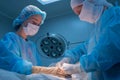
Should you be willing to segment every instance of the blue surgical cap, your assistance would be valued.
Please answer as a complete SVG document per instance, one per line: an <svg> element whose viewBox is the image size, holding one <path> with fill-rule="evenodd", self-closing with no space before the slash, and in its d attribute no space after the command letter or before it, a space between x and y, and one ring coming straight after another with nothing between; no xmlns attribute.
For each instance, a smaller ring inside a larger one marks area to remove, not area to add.
<svg viewBox="0 0 120 80"><path fill-rule="evenodd" d="M16 30L16 26L17 27L20 25L26 20L30 17L34 15L40 15L42 18L42 23L40 24L43 24L46 17L46 12L45 12L41 10L37 7L32 5L29 5L27 6L23 9L19 15L13 22L13 26Z"/></svg>

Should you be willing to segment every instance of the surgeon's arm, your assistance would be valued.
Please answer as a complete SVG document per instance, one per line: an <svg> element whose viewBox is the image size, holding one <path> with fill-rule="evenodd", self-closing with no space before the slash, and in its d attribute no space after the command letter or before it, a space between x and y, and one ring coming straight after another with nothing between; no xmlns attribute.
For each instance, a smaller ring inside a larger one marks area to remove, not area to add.
<svg viewBox="0 0 120 80"><path fill-rule="evenodd" d="M61 77L65 77L69 76L64 70L58 67L45 67L37 66L33 66L32 69L32 73L34 74L38 74L42 73L46 74L50 74Z"/></svg>
<svg viewBox="0 0 120 80"><path fill-rule="evenodd" d="M30 74L32 73L32 63L29 62L17 56L8 50L0 40L0 68L3 69L10 71L16 72L22 74L27 74L25 75Z"/></svg>
<svg viewBox="0 0 120 80"><path fill-rule="evenodd" d="M66 51L65 54L64 58L55 65L58 67L63 67L61 66L65 63L74 63L78 62L80 58L82 55L88 53L86 52L87 50L86 49L87 45L86 47L87 43L87 42L83 43L82 43L73 49L69 50Z"/></svg>
<svg viewBox="0 0 120 80"><path fill-rule="evenodd" d="M1 40L4 45L9 51L18 56L21 56L21 53L19 49L21 48L19 48L21 44L22 43L18 42L18 40L19 38L15 36L18 36L14 34L16 33L10 33L12 32L5 34L5 35Z"/></svg>
<svg viewBox="0 0 120 80"><path fill-rule="evenodd" d="M82 43L73 49L69 50L65 53L65 58L69 58L70 59L70 63L74 63L78 62L81 56L87 53L86 50L87 52L86 47L87 42L83 43Z"/></svg>
<svg viewBox="0 0 120 80"><path fill-rule="evenodd" d="M115 64L117 63L120 57L119 54L120 51L119 48L117 48L120 42L119 41L117 38L119 38L119 35L118 35L120 28L119 30L119 26L118 25L118 29L112 28L114 27L109 27L105 29L105 31L101 33L98 43L94 48L92 52L88 55L85 55L80 58L81 67L86 71L88 72L93 71L99 70L104 71L108 70L109 69ZM114 29L116 30L114 31L113 31ZM118 32L118 33L115 32L119 31Z"/></svg>

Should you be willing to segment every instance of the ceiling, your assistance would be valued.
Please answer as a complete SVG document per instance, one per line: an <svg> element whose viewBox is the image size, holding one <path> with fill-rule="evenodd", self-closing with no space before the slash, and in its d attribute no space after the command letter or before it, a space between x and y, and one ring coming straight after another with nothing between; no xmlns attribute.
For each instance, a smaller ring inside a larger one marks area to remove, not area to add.
<svg viewBox="0 0 120 80"><path fill-rule="evenodd" d="M47 19L62 15L70 13L72 13L72 11L70 7L70 0L63 0L53 3L45 5L41 5L37 0L1 0L0 3L0 15L3 15L11 19L14 19L16 16L17 18L17 16L24 7L31 4L34 5L35 5L41 9L47 12ZM108 0L108 1L113 3L116 1L114 0ZM120 4L120 0L118 0L119 2Z"/></svg>
<svg viewBox="0 0 120 80"><path fill-rule="evenodd" d="M70 0L63 0L53 3L45 5L41 5L37 0L1 0L0 3L0 14L1 12L0 16L1 14L6 16L12 19L16 17L25 6L30 5L30 4L35 5L41 9L45 11L46 11L47 15L47 18L51 18L57 16L66 14L72 12L72 11L69 4Z"/></svg>

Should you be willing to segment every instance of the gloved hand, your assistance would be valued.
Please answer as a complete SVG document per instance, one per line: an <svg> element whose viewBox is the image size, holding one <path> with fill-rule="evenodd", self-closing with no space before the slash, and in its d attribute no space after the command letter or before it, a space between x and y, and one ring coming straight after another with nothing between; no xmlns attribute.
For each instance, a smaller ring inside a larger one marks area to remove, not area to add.
<svg viewBox="0 0 120 80"><path fill-rule="evenodd" d="M69 74L66 73L63 69L56 67L45 67L37 66L33 66L32 69L32 73L35 74L43 73L46 74L50 74L61 77L65 77L69 75Z"/></svg>
<svg viewBox="0 0 120 80"><path fill-rule="evenodd" d="M74 74L79 73L83 70L80 69L80 64L79 63L75 64L70 64L64 63L62 67L63 70L68 74Z"/></svg>
<svg viewBox="0 0 120 80"><path fill-rule="evenodd" d="M70 59L68 58L63 58L61 61L56 64L56 67L63 67L61 66L65 63L69 63L70 61Z"/></svg>
<svg viewBox="0 0 120 80"><path fill-rule="evenodd" d="M87 73L83 72L80 73L78 74L79 73L75 74L70 75L72 76L72 80L89 80L88 77Z"/></svg>
<svg viewBox="0 0 120 80"><path fill-rule="evenodd" d="M56 63L52 63L47 67L55 67L56 65Z"/></svg>

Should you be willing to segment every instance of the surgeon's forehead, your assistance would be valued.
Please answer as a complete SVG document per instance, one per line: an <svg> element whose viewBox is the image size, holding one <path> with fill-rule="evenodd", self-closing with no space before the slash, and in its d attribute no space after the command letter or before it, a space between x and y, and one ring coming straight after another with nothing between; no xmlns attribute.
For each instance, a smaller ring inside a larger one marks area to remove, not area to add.
<svg viewBox="0 0 120 80"><path fill-rule="evenodd" d="M37 21L43 20L41 19L43 18L39 15L34 15L29 18L29 19L33 19Z"/></svg>

